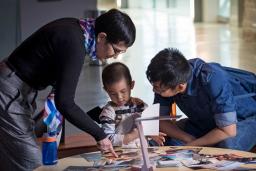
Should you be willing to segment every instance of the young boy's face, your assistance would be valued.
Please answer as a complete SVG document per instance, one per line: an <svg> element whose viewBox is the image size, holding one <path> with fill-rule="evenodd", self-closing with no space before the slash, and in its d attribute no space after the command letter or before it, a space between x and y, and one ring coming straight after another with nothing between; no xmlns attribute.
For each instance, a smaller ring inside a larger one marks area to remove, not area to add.
<svg viewBox="0 0 256 171"><path fill-rule="evenodd" d="M161 84L159 80L158 82L156 82L152 83L153 89L154 92L162 96L163 97L170 97L174 96L179 93L178 89L178 85L175 89L168 88L170 87L166 87L162 85Z"/></svg>
<svg viewBox="0 0 256 171"><path fill-rule="evenodd" d="M124 78L119 81L110 85L106 85L106 87L104 87L108 94L111 100L118 106L122 106L126 104L130 99L131 91L132 90L134 85L134 81L132 81L132 85L129 85L125 79Z"/></svg>

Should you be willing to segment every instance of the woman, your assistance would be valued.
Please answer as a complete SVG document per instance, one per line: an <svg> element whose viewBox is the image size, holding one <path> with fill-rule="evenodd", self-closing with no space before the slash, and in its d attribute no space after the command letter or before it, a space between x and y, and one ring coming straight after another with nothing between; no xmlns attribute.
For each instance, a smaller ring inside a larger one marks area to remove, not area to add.
<svg viewBox="0 0 256 171"><path fill-rule="evenodd" d="M83 64L86 53L92 58L97 58L101 60L114 57L123 52L134 43L135 37L135 27L129 16L115 9L113 9L95 19L80 20L71 18L58 19L44 26L29 37L5 60L1 62L0 67L0 152L0 170L32 170L41 164L41 153L38 146L37 146L33 130L33 123L31 117L35 109L35 100L38 90L44 89L50 85L55 87L55 103L58 110L63 114L66 119L79 128L92 135L96 140L102 150L109 150L115 155L112 145L102 129L95 124L90 117L75 104L74 99L76 89L79 77Z"/></svg>

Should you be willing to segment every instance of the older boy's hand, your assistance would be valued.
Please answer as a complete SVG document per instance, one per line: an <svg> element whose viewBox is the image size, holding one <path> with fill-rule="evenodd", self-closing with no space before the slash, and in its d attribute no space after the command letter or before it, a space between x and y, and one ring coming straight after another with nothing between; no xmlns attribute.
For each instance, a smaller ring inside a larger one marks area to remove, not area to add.
<svg viewBox="0 0 256 171"><path fill-rule="evenodd" d="M159 146L163 146L165 141L165 136L167 136L165 133L159 132L159 135L157 136L150 136L150 138L152 138Z"/></svg>
<svg viewBox="0 0 256 171"><path fill-rule="evenodd" d="M97 144L98 146L101 150L103 152L110 152L114 155L112 156L118 157L118 156L115 152L112 145L111 141L107 138L104 139L99 141L98 142Z"/></svg>

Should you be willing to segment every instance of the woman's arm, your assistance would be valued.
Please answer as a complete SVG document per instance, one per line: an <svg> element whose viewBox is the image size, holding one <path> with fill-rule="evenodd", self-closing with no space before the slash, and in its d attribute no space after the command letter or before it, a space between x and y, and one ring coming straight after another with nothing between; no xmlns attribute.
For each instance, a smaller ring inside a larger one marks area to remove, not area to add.
<svg viewBox="0 0 256 171"><path fill-rule="evenodd" d="M59 32L53 41L53 47L55 54L54 62L56 71L55 76L56 74L56 82L55 89L56 87L55 96L55 103L57 108L62 115L70 122L79 128L93 136L97 142L107 137L104 132L74 101L76 89L80 74L84 61L85 53L85 49L83 44L84 38L80 31L69 30L69 28L66 29L62 29L64 33Z"/></svg>

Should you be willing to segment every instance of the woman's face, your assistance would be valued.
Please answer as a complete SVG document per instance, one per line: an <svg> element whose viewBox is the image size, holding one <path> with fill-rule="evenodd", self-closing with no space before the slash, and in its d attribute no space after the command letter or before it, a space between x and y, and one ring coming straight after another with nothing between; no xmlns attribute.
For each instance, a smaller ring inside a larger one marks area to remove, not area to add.
<svg viewBox="0 0 256 171"><path fill-rule="evenodd" d="M123 41L121 41L116 44L111 43L107 41L107 35L104 33L99 33L97 37L96 48L96 54L97 58L101 60L111 58L115 58L120 54L126 52L127 48L127 47Z"/></svg>

